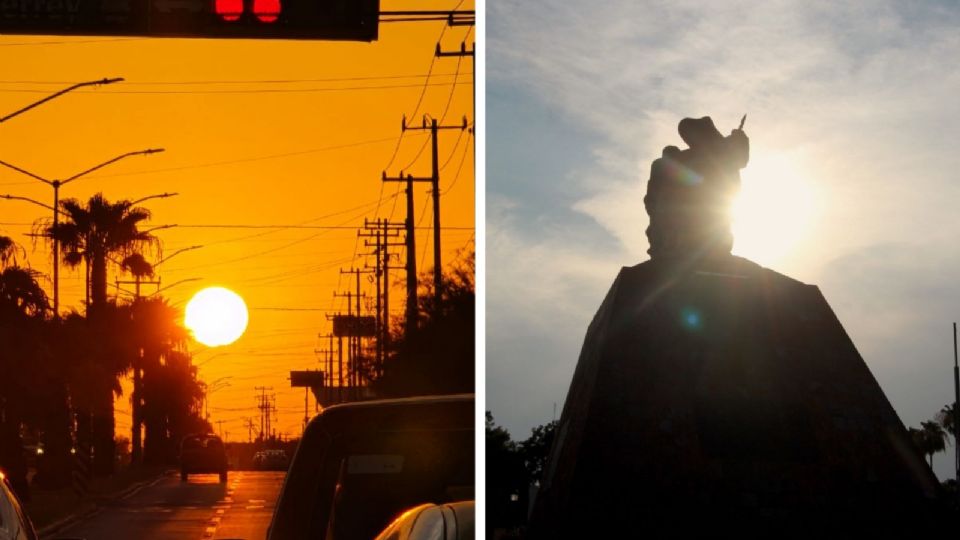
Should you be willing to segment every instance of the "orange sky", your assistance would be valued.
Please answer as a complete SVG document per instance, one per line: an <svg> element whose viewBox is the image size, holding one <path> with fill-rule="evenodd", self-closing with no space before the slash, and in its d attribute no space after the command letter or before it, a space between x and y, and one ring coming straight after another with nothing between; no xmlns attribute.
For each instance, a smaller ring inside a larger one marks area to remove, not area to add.
<svg viewBox="0 0 960 540"><path fill-rule="evenodd" d="M180 308L202 286L221 285L237 291L252 309L247 333L232 345L215 349L191 344L202 380L232 377L230 386L211 395L211 421L222 420L230 440L246 440L245 417L258 421L253 387L272 386L279 412L278 431L298 436L303 414L303 390L289 388L288 370L320 368L314 350L325 345L316 336L331 331L324 310L346 309L345 302L332 294L353 284L340 270L363 265L355 229L223 229L187 227L206 224L261 225L361 226L365 218L388 217L401 222L405 216L404 201L396 183L381 185L380 176L395 151L402 115L414 113L440 33L444 49L457 49L464 40L471 49L475 34L467 27L444 28L440 22L382 24L379 42L363 43L0 36L0 117L71 83L106 77L124 77L126 82L65 95L0 126L0 159L49 178L65 177L122 153L152 147L167 148L164 154L130 158L62 188L62 197L86 198L100 190L111 200L178 191L179 196L144 203L153 212L152 225L179 224L159 232L165 254L199 243L203 248L183 253L157 268L164 285L194 277L203 279L171 288L166 294ZM457 249L472 247L474 216L473 138L447 130L440 141L441 187L444 262L450 262ZM437 59L416 120L426 113L440 117L450 101L444 124L473 121L472 60L455 58ZM0 200L0 233L22 242L32 268L51 274L49 249L23 234L47 212L26 202ZM416 185L418 270L432 266L428 184ZM8 169L0 169L0 192L52 202L51 188ZM83 287L82 271L61 270L61 309L81 308ZM387 173L394 175L413 161L427 137L409 131ZM382 9L449 9L459 2L382 0ZM129 398L118 399L117 434L129 436ZM393 271L392 307L398 317L402 308L404 274ZM430 175L430 145L408 170L419 177ZM474 9L469 0L460 9ZM111 269L110 283L119 276Z"/></svg>

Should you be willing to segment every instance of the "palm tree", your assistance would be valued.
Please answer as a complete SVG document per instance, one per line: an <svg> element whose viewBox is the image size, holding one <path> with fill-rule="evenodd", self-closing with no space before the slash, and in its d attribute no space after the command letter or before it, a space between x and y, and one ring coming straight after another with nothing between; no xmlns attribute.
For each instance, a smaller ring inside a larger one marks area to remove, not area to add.
<svg viewBox="0 0 960 540"><path fill-rule="evenodd" d="M139 344L137 355L132 359L133 387L131 398L132 419L131 434L131 464L139 464L142 460L142 431L143 417L142 413L143 395L142 380L143 358L143 351L142 344ZM125 257L121 263L121 269L130 273L136 278L136 290L134 302L135 316L138 309L140 300L140 282L145 277L153 277L155 268L139 253L134 253Z"/></svg>
<svg viewBox="0 0 960 540"><path fill-rule="evenodd" d="M936 421L921 421L921 429L909 428L910 434L916 446L921 453L929 457L931 469L933 467L932 458L934 454L945 450L947 434L941 425Z"/></svg>
<svg viewBox="0 0 960 540"><path fill-rule="evenodd" d="M142 370L140 392L134 401L140 403L139 419L144 424L143 451L143 462L159 463L165 460L165 449L170 430L166 423L170 400L179 401L173 397L188 388L172 387L165 382L172 365L179 362L189 366L190 358L184 348L189 334L179 322L182 318L179 311L162 298L135 299L133 306L134 337L140 352L138 362ZM191 387L190 381L183 381L186 387ZM192 398L184 397L185 402L192 402Z"/></svg>
<svg viewBox="0 0 960 540"><path fill-rule="evenodd" d="M45 318L50 308L46 295L38 283L39 273L16 265L15 257L19 246L8 237L0 237L0 327L0 387L0 467L5 470L18 493L27 497L26 466L22 453L21 429L27 419L36 409L35 397L45 389L40 387L45 377L46 351L43 338Z"/></svg>
<svg viewBox="0 0 960 540"><path fill-rule="evenodd" d="M954 414L957 404L951 403L944 406L937 414L936 419L945 430L954 437L956 442L957 434L956 427L954 423L955 418Z"/></svg>
<svg viewBox="0 0 960 540"><path fill-rule="evenodd" d="M12 238L5 236L0 236L0 267L7 267L11 261L13 266L17 266L17 262L16 257L18 252L23 254L23 249Z"/></svg>
<svg viewBox="0 0 960 540"><path fill-rule="evenodd" d="M51 239L59 239L64 263L74 268L84 262L88 266L90 307L95 310L107 303L107 263L115 256L126 257L135 253L142 253L144 248L159 248L159 240L147 231L140 230L139 226L151 216L148 209L134 206L128 199L112 203L99 193L90 198L85 206L76 199L67 199L59 202L66 221L46 227L46 235Z"/></svg>
<svg viewBox="0 0 960 540"><path fill-rule="evenodd" d="M123 200L112 203L99 193L90 198L86 205L75 199L66 199L59 203L65 221L45 227L46 237L60 242L64 264L74 267L84 263L89 277L87 315L92 330L108 341L116 335L116 325L122 324L124 314L107 304L107 279L108 263L117 256L125 257L148 248L159 250L159 241L148 232L140 229L140 225L151 216L147 209L135 206L131 201ZM115 381L126 369L132 357L120 358L101 358L104 369L100 371L103 376L111 378L108 384L96 386L114 389L101 396L94 408L92 421L95 458L94 469L98 474L111 474L114 467L113 453L115 430L113 410L113 392L120 388Z"/></svg>

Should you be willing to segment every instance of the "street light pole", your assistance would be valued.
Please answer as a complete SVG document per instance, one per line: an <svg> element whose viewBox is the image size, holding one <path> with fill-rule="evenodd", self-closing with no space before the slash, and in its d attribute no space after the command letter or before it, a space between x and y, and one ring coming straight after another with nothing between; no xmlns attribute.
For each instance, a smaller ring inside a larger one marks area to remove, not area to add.
<svg viewBox="0 0 960 540"><path fill-rule="evenodd" d="M0 119L0 124L7 121L36 107L81 87L105 85L124 81L124 78L105 78L99 80L89 81L78 83L50 95L5 116Z"/></svg>
<svg viewBox="0 0 960 540"><path fill-rule="evenodd" d="M51 180L38 175L24 169L0 160L0 165L21 173L53 187L54 192L53 217L53 226L55 231L59 223L59 188L93 172L125 158L137 155L148 155L163 152L164 148L151 148L143 150L124 153L62 180ZM60 254L58 238L53 234L53 269L54 295L54 317L59 319L59 262ZM43 102L42 101L6 117L0 119L1 122ZM137 202L157 197L168 197L176 194L165 193L141 199ZM108 84L105 82L96 82L92 83L81 83L75 87L91 84ZM46 99L51 99L61 94L56 94ZM105 79L104 81L116 82L116 80ZM60 92L64 93L70 89Z"/></svg>

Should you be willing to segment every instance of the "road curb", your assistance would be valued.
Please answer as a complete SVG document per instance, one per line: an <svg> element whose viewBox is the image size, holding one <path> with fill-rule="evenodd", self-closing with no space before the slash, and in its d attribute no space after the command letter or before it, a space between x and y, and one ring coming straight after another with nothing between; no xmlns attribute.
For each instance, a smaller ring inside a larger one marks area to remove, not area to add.
<svg viewBox="0 0 960 540"><path fill-rule="evenodd" d="M134 495L141 490L157 483L170 474L171 470L166 470L153 478L134 483L119 492L106 496L92 499L93 506L76 512L38 529L37 533L40 538L47 538L67 528L93 516L100 512L104 503L113 502L126 499Z"/></svg>

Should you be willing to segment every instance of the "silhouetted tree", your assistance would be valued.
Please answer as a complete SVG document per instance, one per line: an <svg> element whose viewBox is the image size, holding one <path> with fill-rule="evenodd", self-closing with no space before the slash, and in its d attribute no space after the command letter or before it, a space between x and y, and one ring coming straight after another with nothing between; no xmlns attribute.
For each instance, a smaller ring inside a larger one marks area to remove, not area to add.
<svg viewBox="0 0 960 540"><path fill-rule="evenodd" d="M46 295L37 281L39 274L31 270L16 266L15 254L18 246L7 237L0 237L0 346L0 428L0 467L5 470L15 490L25 498L29 498L21 432L26 420L37 417L33 399L44 380L44 368L49 365L48 351L44 345L43 335L49 306Z"/></svg>
<svg viewBox="0 0 960 540"><path fill-rule="evenodd" d="M75 199L66 199L59 203L65 221L44 227L45 236L60 242L64 262L71 267L85 263L89 278L88 290L90 301L87 315L91 330L101 336L116 329L123 315L107 303L107 277L108 263L116 256L125 257L149 247L158 247L158 240L148 232L140 230L140 225L150 217L149 211L126 200L111 203L100 193L90 197L86 205ZM93 422L95 458L94 469L99 475L113 472L114 440L113 391L120 388L115 384L101 384L95 386L108 388L93 405ZM114 382L128 364L129 358L103 358L104 369L97 371Z"/></svg>
<svg viewBox="0 0 960 540"><path fill-rule="evenodd" d="M531 484L540 482L553 442L558 423L557 421L552 421L546 424L538 426L532 429L531 436L519 445L520 452L523 457L525 466L528 474L528 479Z"/></svg>
<svg viewBox="0 0 960 540"><path fill-rule="evenodd" d="M423 286L419 296L420 325L409 335L400 324L393 330L387 358L384 363L384 374L373 386L382 393L391 396L461 393L473 392L475 367L475 275L473 252L462 255L444 274L438 303L434 298L432 271L425 273L421 280Z"/></svg>
<svg viewBox="0 0 960 540"><path fill-rule="evenodd" d="M485 436L486 464L485 472L486 486L487 528L491 535L494 528L509 529L518 527L525 523L529 484L523 456L517 444L512 440L508 431L501 426L495 424L492 414L486 411Z"/></svg>
<svg viewBox="0 0 960 540"><path fill-rule="evenodd" d="M910 435L917 449L924 455L929 457L930 466L933 467L932 458L934 454L945 450L947 433L939 423L935 421L922 421L920 430L913 427L909 428Z"/></svg>
<svg viewBox="0 0 960 540"><path fill-rule="evenodd" d="M956 427L954 421L954 413L956 406L953 402L944 406L937 414L935 418L938 423L945 429L945 431L954 437L955 445L957 442L957 436Z"/></svg>
<svg viewBox="0 0 960 540"><path fill-rule="evenodd" d="M162 298L136 299L132 305L135 330L134 337L140 353L140 360L143 372L142 385L142 396L134 397L142 402L142 415L145 429L143 456L145 463L159 464L169 462L176 457L178 443L183 436L192 432L197 426L192 416L198 416L203 394L203 387L196 378L196 370L185 347L188 334L180 323L181 313Z"/></svg>

